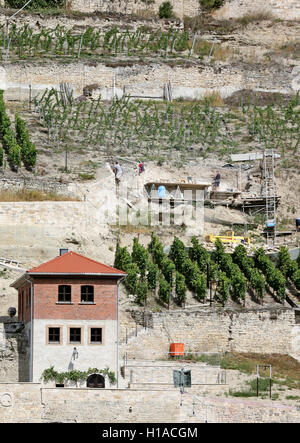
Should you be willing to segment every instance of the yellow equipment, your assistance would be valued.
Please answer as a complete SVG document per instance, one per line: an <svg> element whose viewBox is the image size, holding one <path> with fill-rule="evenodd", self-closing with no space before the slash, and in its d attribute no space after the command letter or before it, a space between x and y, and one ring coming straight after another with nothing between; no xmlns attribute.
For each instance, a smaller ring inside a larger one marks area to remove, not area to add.
<svg viewBox="0 0 300 443"><path fill-rule="evenodd" d="M220 239L222 243L229 243L233 242L238 243L245 243L250 244L250 237L239 236L235 236L233 231L228 231L226 234L226 236L221 236L210 234L206 235L205 240L209 242L213 242L213 243L218 239Z"/></svg>

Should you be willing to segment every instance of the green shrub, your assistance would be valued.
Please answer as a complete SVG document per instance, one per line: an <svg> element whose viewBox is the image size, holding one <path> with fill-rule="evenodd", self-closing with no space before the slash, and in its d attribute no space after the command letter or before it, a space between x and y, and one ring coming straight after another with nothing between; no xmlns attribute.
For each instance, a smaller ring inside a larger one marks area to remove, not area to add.
<svg viewBox="0 0 300 443"><path fill-rule="evenodd" d="M159 17L163 19L163 18L168 19L172 17L173 15L173 8L170 2L169 1L165 1L167 2L162 3L159 8Z"/></svg>
<svg viewBox="0 0 300 443"><path fill-rule="evenodd" d="M202 8L206 10L211 10L219 8L224 4L224 0L199 0L199 2Z"/></svg>

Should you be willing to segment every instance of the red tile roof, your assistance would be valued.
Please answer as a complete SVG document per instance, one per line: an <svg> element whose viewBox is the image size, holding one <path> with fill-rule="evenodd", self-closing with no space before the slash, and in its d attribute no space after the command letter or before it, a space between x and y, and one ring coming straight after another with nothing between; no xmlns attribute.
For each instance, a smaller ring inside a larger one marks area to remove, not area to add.
<svg viewBox="0 0 300 443"><path fill-rule="evenodd" d="M103 264L94 260L88 258L75 252L70 251L47 262L31 269L26 272L32 274L99 274L126 275L125 272L109 266Z"/></svg>

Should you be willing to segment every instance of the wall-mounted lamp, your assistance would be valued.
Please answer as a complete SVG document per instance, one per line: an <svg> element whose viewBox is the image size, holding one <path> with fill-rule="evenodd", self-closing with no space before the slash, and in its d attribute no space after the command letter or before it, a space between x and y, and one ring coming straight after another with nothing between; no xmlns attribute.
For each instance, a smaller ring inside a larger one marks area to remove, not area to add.
<svg viewBox="0 0 300 443"><path fill-rule="evenodd" d="M78 359L78 356L79 354L76 347L74 347L73 350L73 355L72 353L73 360Z"/></svg>
<svg viewBox="0 0 300 443"><path fill-rule="evenodd" d="M129 409L129 413L132 413L132 406L130 406Z"/></svg>

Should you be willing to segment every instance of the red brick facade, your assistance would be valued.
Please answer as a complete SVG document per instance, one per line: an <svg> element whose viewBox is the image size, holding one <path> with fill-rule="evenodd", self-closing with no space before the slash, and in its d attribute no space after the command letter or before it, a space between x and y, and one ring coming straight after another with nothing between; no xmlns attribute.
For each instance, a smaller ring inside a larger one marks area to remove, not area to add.
<svg viewBox="0 0 300 443"><path fill-rule="evenodd" d="M64 278L46 278L33 278L34 294L33 319L68 319L91 320L117 320L117 280L108 278L87 278L81 279L72 277ZM26 290L24 287L19 289L19 320L26 322L30 321L30 305L26 306ZM81 285L92 285L94 288L94 304L87 304L81 303ZM63 303L58 301L58 289L59 285L71 285L71 303ZM22 307L21 296L24 292L22 299L24 303Z"/></svg>

